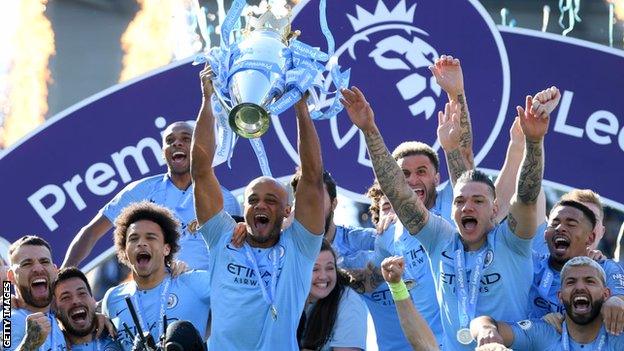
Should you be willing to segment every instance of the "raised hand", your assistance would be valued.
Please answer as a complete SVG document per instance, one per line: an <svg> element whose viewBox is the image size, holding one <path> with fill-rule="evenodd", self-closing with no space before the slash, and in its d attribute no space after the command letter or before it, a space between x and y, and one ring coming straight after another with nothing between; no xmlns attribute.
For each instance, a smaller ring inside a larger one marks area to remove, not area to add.
<svg viewBox="0 0 624 351"><path fill-rule="evenodd" d="M384 280L390 283L398 283L402 278L405 266L404 258L400 256L392 256L384 259L381 265L381 269Z"/></svg>
<svg viewBox="0 0 624 351"><path fill-rule="evenodd" d="M341 92L343 96L340 101L345 108L352 122L362 131L369 131L376 128L374 121L374 113L370 105L366 100L362 92L356 87L354 86L350 89L342 89Z"/></svg>
<svg viewBox="0 0 624 351"><path fill-rule="evenodd" d="M510 144L514 147L524 150L525 142L525 137L522 128L520 124L520 116L516 116L514 121L510 130Z"/></svg>
<svg viewBox="0 0 624 351"><path fill-rule="evenodd" d="M211 96L214 91L212 80L214 76L213 72L210 65L206 63L205 67L200 73L200 77L203 96L205 99L209 100Z"/></svg>
<svg viewBox="0 0 624 351"><path fill-rule="evenodd" d="M543 90L536 94L532 101L533 105L533 113L537 113L538 110L542 109L548 114L552 113L560 101L561 95L558 89L554 86L550 87L550 88Z"/></svg>
<svg viewBox="0 0 624 351"><path fill-rule="evenodd" d="M50 320L47 315L41 312L38 312L31 314L26 317L26 333L23 342L27 349L38 349L45 341L47 337L50 332L51 328Z"/></svg>
<svg viewBox="0 0 624 351"><path fill-rule="evenodd" d="M549 112L548 114L544 105L539 106L535 111L533 108L533 97L529 95L526 97L525 108L518 106L516 107L520 121L521 127L526 139L530 141L537 142L541 141L547 132L550 118Z"/></svg>
<svg viewBox="0 0 624 351"><path fill-rule="evenodd" d="M436 81L449 96L452 99L456 98L458 95L463 94L464 90L463 73L459 59L454 58L449 55L442 55L440 58L436 59L433 65L428 67L434 76Z"/></svg>
<svg viewBox="0 0 624 351"><path fill-rule="evenodd" d="M461 141L461 135L460 116L459 118L460 110L459 103L455 101L451 101L450 103L446 103L444 113L441 111L438 112L438 122L437 135L443 149L447 152L458 148Z"/></svg>

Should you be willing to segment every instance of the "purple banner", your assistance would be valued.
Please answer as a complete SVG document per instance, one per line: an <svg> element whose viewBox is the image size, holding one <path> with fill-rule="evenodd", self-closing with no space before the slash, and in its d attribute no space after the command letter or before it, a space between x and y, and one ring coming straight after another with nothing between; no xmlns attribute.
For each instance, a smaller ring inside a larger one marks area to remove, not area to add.
<svg viewBox="0 0 624 351"><path fill-rule="evenodd" d="M365 92L375 111L378 124L390 150L404 140L420 140L439 148L436 138L437 114L447 100L444 92L436 85L427 68L439 55L447 53L462 59L467 96L473 122L475 159L479 167L496 170L502 166L516 104L523 104L524 96L555 84L564 93L560 106L552 115L551 128L546 141L546 179L556 186L591 187L603 196L607 204L624 210L624 193L621 189L622 170L619 164L624 152L623 116L624 56L622 52L586 42L528 30L497 28L478 1L381 1L332 1L327 4L328 22L336 41L336 55L343 68L351 68L351 82ZM55 263L60 264L72 237L128 182L165 171L160 148L160 132L172 121L194 119L200 104L199 69L187 61L175 64L131 82L110 88L56 116L0 157L0 190L5 199L0 205L0 235L12 241L24 234L39 234L53 243ZM343 111L336 119L316 122L321 141L326 168L332 172L344 194L358 200L374 178L363 138ZM292 174L298 162L294 113L290 109L276 119L263 139L274 176L280 177ZM224 164L216 168L223 186L237 190L262 172L248 142L238 142L230 169ZM301 42L324 49L326 44L319 25L318 0L300 2L292 28L302 30ZM100 241L90 258L113 246L109 236ZM443 180L447 170L442 163Z"/></svg>

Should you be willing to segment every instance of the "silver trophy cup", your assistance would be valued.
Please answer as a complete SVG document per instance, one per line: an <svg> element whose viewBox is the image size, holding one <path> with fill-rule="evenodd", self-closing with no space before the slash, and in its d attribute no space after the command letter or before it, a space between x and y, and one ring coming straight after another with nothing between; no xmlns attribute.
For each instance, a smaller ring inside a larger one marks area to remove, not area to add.
<svg viewBox="0 0 624 351"><path fill-rule="evenodd" d="M287 69L287 60L284 56L284 50L286 46L286 40L280 32L271 28L262 28L251 31L238 45L241 54L232 64L233 68L239 64L249 61L269 63L272 67L277 67L279 72L272 70L242 69L232 75L228 84L231 105L226 104L222 99L221 103L229 112L229 123L233 131L243 138L258 138L268 130L270 123L270 114L267 110L267 106L278 98L283 92L283 86L284 76Z"/></svg>

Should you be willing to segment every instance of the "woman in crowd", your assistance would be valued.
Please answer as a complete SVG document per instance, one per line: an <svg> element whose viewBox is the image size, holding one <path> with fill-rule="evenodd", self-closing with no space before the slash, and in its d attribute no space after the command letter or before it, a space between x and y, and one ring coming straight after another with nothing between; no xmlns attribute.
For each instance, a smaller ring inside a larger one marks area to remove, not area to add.
<svg viewBox="0 0 624 351"><path fill-rule="evenodd" d="M367 316L366 307L357 293L347 286L349 279L345 273L337 269L336 256L329 243L324 239L320 252L313 269L312 285L304 312L298 330L299 345L302 350L332 350L336 351L359 350L364 350L366 345Z"/></svg>

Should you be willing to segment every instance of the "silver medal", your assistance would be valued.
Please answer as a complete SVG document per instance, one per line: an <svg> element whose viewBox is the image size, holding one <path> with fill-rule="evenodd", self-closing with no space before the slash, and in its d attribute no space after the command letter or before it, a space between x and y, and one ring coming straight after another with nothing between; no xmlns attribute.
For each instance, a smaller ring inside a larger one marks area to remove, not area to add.
<svg viewBox="0 0 624 351"><path fill-rule="evenodd" d="M277 320L277 313L278 313L276 308L275 305L271 305L270 309L272 318L274 321Z"/></svg>
<svg viewBox="0 0 624 351"><path fill-rule="evenodd" d="M469 345L473 340L473 338L471 334L470 329L466 328L462 328L457 331L456 337L458 342L464 345Z"/></svg>

